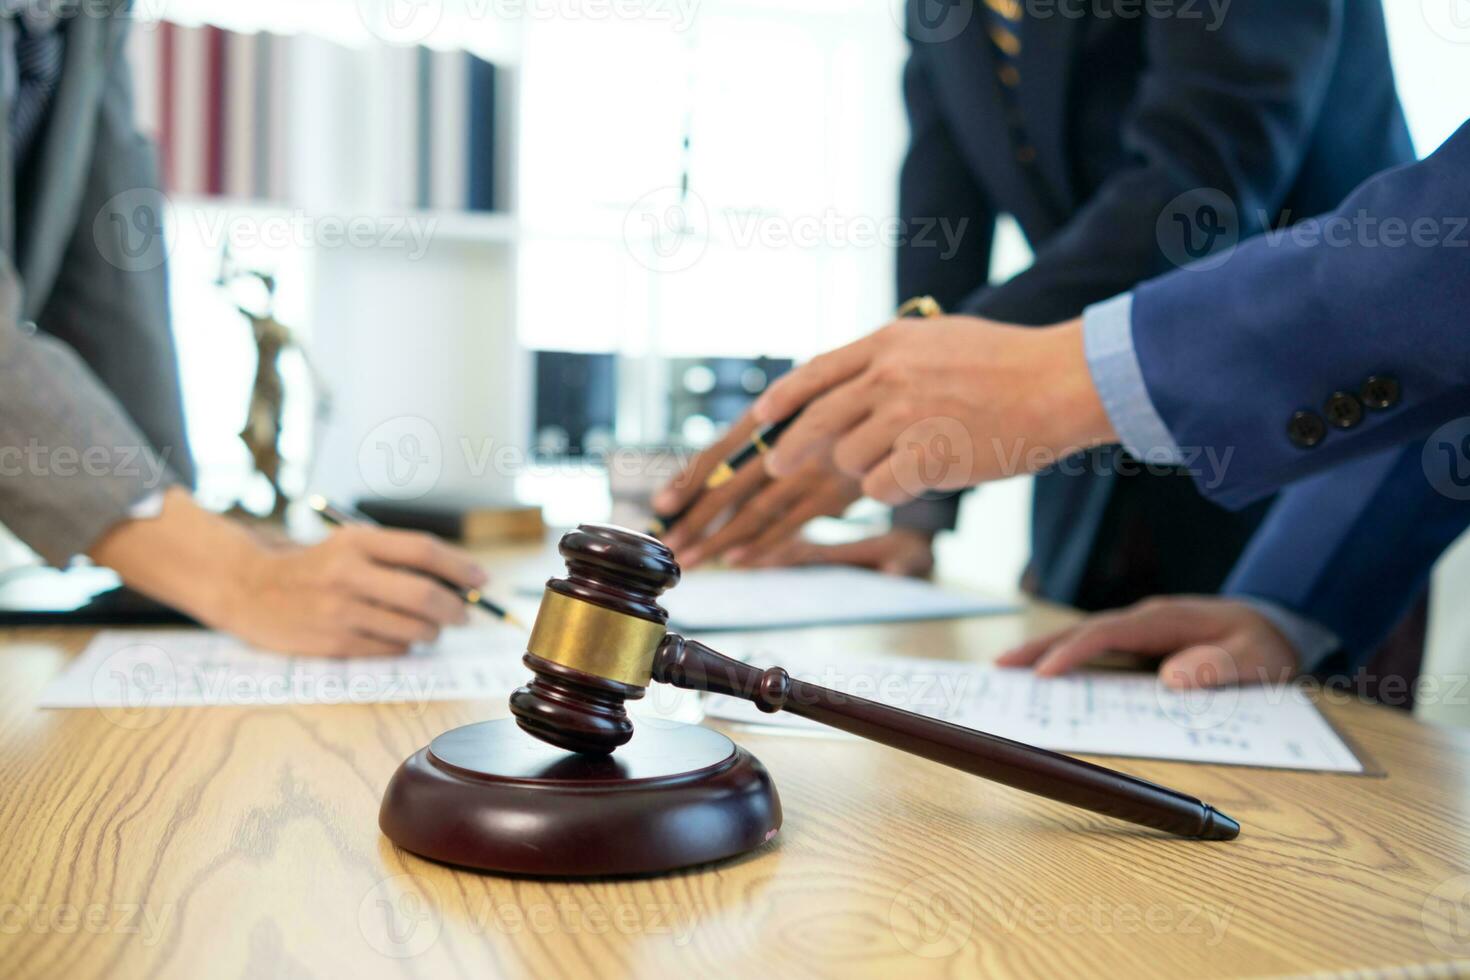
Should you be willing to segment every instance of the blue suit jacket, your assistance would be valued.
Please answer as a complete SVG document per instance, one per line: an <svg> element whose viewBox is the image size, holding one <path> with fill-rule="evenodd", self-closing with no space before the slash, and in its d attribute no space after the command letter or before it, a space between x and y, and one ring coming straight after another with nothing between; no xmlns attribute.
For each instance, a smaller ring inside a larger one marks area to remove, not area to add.
<svg viewBox="0 0 1470 980"><path fill-rule="evenodd" d="M1138 287L1133 304L1133 340L1150 399L1178 446L1235 450L1222 480L1204 491L1227 505L1242 506L1289 483L1227 585L1228 591L1271 598L1328 626L1342 639L1347 657L1331 667L1360 663L1422 591L1434 560L1470 523L1470 225L1470 129L1470 122L1427 160L1378 176L1356 191L1333 213L1300 225L1296 236L1261 237L1241 247L1219 269L1182 271ZM1325 417L1324 405L1339 392L1357 396L1368 377L1393 378L1398 389L1394 405L1364 410L1360 421L1343 428L1327 425L1321 442L1306 448L1289 436L1288 421L1302 411ZM1175 341L1180 330L1190 331L1190 344Z"/></svg>
<svg viewBox="0 0 1470 980"><path fill-rule="evenodd" d="M1023 25L1018 110L1034 159L1014 139L980 0L958 0L935 28L933 0L912 0L909 13L913 51L905 72L905 97L913 135L901 176L900 210L911 232L897 259L900 296L932 294L948 309L1015 323L1049 324L1077 316L1086 307L1172 268L1160 245L1157 226L1172 200L1187 191L1214 187L1235 203L1242 237L1257 233L1272 223L1329 209L1367 176L1413 158L1391 71L1380 0L1235 0L1218 24L1200 3L1203 19L1139 17L1132 2L1060 0L1052 17L1029 17ZM1049 474L1038 477L1033 528L1033 570L1042 596L1074 602L1120 479L1089 469L1081 475ZM986 286L994 222L1000 213L1013 214L1037 254L1031 269L995 288ZM955 498L896 514L898 524L952 526ZM919 232L939 220L968 224L952 256ZM1183 566L1204 560L1198 542L1170 530L1159 534L1159 547L1179 549ZM1200 504L1171 522L1200 530L1233 517ZM1222 576L1235 554L1215 556ZM1170 477L1134 477L1130 484Z"/></svg>

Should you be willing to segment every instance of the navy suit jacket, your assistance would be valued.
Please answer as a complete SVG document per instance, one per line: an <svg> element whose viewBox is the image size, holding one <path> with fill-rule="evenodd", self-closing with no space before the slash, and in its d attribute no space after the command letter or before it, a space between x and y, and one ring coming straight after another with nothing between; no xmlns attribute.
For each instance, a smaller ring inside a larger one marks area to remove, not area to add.
<svg viewBox="0 0 1470 980"><path fill-rule="evenodd" d="M1435 558L1470 524L1470 206L1470 127L1469 122L1428 159L1367 181L1333 213L1301 224L1293 235L1263 236L1241 246L1218 269L1185 270L1138 287L1133 302L1133 338L1150 399L1179 446L1233 450L1230 464L1204 492L1229 506L1243 506L1288 484L1227 585L1228 591L1271 598L1328 626L1342 639L1346 657L1335 666L1360 664L1422 591ZM1324 426L1322 440L1307 447L1289 437L1289 421L1302 412L1325 418L1325 404L1341 393L1358 398L1370 376L1394 381L1394 404L1362 410L1361 419L1346 427ZM1188 345L1175 342L1180 331L1191 333Z"/></svg>
<svg viewBox="0 0 1470 980"><path fill-rule="evenodd" d="M1235 0L1217 23L1206 4L1178 4L1176 17L1140 17L1132 0L1058 0L1051 17L1029 16L1023 25L1018 108L1028 148L1014 138L980 0L957 0L936 23L931 0L911 0L909 33L913 43L903 82L912 138L901 176L900 211L911 233L897 256L900 297L933 294L947 309L1025 325L1054 324L1173 267L1160 244L1158 224L1178 195L1210 187L1234 202L1243 238L1275 223L1328 210L1370 174L1413 158L1393 80L1380 0ZM1086 473L1040 475L1034 505L1032 572L1039 594L1058 601L1076 602L1114 496L1122 486L1177 477L1134 477L1121 482L1104 454ZM994 222L1001 213L1013 215L1036 252L1034 266L1004 284L987 286ZM899 512L898 524L952 526L957 498L921 503L930 513ZM953 255L917 232L936 221L969 222ZM1171 530L1159 534L1158 546L1181 551L1181 566L1204 562L1199 541ZM1202 532L1233 517L1199 503L1171 523ZM1221 578L1236 555L1216 556ZM1169 583L1153 582L1149 590L1176 591Z"/></svg>

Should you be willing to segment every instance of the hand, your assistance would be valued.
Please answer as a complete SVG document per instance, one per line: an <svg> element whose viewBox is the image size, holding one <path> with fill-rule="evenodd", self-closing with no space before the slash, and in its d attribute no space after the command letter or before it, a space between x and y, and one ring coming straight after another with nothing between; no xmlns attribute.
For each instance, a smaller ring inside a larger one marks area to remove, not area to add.
<svg viewBox="0 0 1470 980"><path fill-rule="evenodd" d="M1160 679L1168 688L1187 689L1286 681L1298 671L1298 655L1287 640L1266 618L1245 603L1219 598L1185 597L1150 599L1124 610L1091 616L1078 626L1027 643L999 657L997 666L1034 666L1038 674L1055 677L1113 650L1165 657L1159 668Z"/></svg>
<svg viewBox="0 0 1470 980"><path fill-rule="evenodd" d="M751 567L778 567L808 565L846 565L865 568L896 576L925 577L934 569L933 534L905 528L896 528L888 532L858 541L833 545L823 545L796 538L765 552L734 563Z"/></svg>
<svg viewBox="0 0 1470 980"><path fill-rule="evenodd" d="M324 542L310 547L269 543L242 525L200 508L183 488L175 487L167 492L158 518L123 521L108 530L87 552L97 563L114 569L129 586L202 622L263 647L290 653L324 655L389 655L405 652L411 643L435 639L442 626L464 622L467 605L440 578L463 588L479 588L487 578L468 555L427 535L379 528L345 527Z"/></svg>
<svg viewBox="0 0 1470 980"><path fill-rule="evenodd" d="M414 644L434 641L443 626L465 624L469 607L446 583L465 589L483 586L487 576L468 555L427 534L353 525L335 531L316 546L261 550L242 563L235 578L235 595L216 625L258 646L302 654L333 656L401 654Z"/></svg>
<svg viewBox="0 0 1470 980"><path fill-rule="evenodd" d="M790 541L807 521L817 517L841 515L861 494L856 482L817 460L790 477L773 481L757 460L741 468L729 482L713 490L704 489L705 480L718 464L747 443L756 423L749 416L737 423L725 437L696 457L689 467L655 496L653 503L658 514L675 514L696 496L698 501L663 538L686 569L723 556L738 565Z"/></svg>
<svg viewBox="0 0 1470 980"><path fill-rule="evenodd" d="M1078 450L1117 439L1093 385L1085 354L1080 320L1052 328L1017 328L966 316L898 320L859 341L819 357L776 381L752 408L757 424L769 424L806 409L765 459L767 472L778 479L800 471L814 460L831 458L838 470L859 481L864 494L894 506L932 490L951 491L998 478L1041 469Z"/></svg>

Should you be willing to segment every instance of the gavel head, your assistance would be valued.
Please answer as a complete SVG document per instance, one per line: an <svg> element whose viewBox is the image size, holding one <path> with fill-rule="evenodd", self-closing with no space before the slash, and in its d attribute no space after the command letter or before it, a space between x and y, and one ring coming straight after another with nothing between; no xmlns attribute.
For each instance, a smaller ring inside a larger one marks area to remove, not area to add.
<svg viewBox="0 0 1470 980"><path fill-rule="evenodd" d="M679 582L680 570L671 551L656 538L611 526L583 525L563 536L558 548L567 565L568 575L548 581L523 661L535 676L528 685L518 688L510 697L510 709L523 730L549 743L576 752L609 754L632 737L633 729L623 702L641 697L649 682L655 653L667 630L668 613L656 602L659 595Z"/></svg>

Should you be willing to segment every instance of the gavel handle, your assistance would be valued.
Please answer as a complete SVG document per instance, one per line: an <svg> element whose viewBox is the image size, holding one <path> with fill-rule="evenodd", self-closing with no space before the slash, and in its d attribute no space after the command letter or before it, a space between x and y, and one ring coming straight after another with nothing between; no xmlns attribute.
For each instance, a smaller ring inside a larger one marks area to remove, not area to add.
<svg viewBox="0 0 1470 980"><path fill-rule="evenodd" d="M793 679L780 666L762 670L721 654L705 645L670 632L662 642L654 658L653 679L682 688L741 698L769 713L785 711L887 746L1028 792L1122 820L1187 837L1209 840L1230 840L1240 833L1237 822L1197 799L1162 786L1074 758Z"/></svg>

